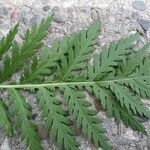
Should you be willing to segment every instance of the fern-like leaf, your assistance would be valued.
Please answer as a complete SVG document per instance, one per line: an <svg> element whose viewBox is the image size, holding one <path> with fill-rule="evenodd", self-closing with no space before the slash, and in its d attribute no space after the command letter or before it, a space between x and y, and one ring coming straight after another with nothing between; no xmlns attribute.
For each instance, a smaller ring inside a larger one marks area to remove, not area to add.
<svg viewBox="0 0 150 150"><path fill-rule="evenodd" d="M13 113L15 116L17 128L18 126L21 129L22 139L25 139L28 146L30 150L41 150L42 148L40 144L40 143L37 132L37 128L35 124L31 121L31 109L30 105L29 105L21 94L15 89L10 89L9 94L10 92L10 97L12 104L13 109L14 111Z"/></svg>
<svg viewBox="0 0 150 150"><path fill-rule="evenodd" d="M49 53L49 48L44 48L42 53L40 57L41 58L34 57L33 61L32 59L31 67L26 66L25 70L24 68L24 73L22 75L20 82L23 83L27 83L36 82L37 79L39 83L40 82L43 80L43 76L46 75L50 75L52 73L51 70L53 66L57 66L57 62L60 61L62 55L66 53L68 49L68 38L64 37L61 41L54 42L52 46L51 50Z"/></svg>
<svg viewBox="0 0 150 150"><path fill-rule="evenodd" d="M94 44L96 43L96 39L100 31L100 24L101 24L99 20L97 20L97 21L89 26L87 30L83 30L77 33L72 34L68 40L68 44L67 42L68 47L68 51L67 55L62 55L61 58L59 73L59 77L58 77L60 81L72 80L71 76L74 75L74 71L82 69L86 67L85 61L89 60L91 57L89 53L93 51L94 49Z"/></svg>
<svg viewBox="0 0 150 150"><path fill-rule="evenodd" d="M90 93L92 91L95 96L96 96L97 100L101 103L103 108L107 111L107 115L110 117L114 117L117 123L119 124L121 120L122 120L124 124L128 127L130 126L132 129L140 131L146 134L146 132L144 126L138 121L137 117L133 116L132 112L128 111L126 108L122 107L119 101L118 102L114 94L110 91L96 84L94 84L91 90L91 87L86 87L86 88ZM90 91L89 90L90 88Z"/></svg>
<svg viewBox="0 0 150 150"><path fill-rule="evenodd" d="M125 88L124 89L121 85L114 83L113 83L109 85L111 90L116 96L116 97L120 102L123 107L125 106L127 109L128 110L132 110L134 114L138 114L137 113L142 116L150 117L149 111L148 110L141 101L139 97L135 96L134 93L131 92Z"/></svg>
<svg viewBox="0 0 150 150"><path fill-rule="evenodd" d="M75 90L68 86L65 86L64 91L65 100L69 107L69 110L72 115L73 113L74 118L75 118L77 126L82 129L82 131L86 137L98 147L100 146L104 149L106 150L110 149L110 146L107 141L108 140L104 134L105 131L104 130L99 124L100 122L96 117L96 112L93 110L88 109L89 103L86 101L85 101L80 92L74 91Z"/></svg>
<svg viewBox="0 0 150 150"><path fill-rule="evenodd" d="M46 37L48 28L50 26L52 19L52 17L50 16L45 20L44 18L41 22L39 26L35 25L30 29L32 30L27 30L26 34L25 35L25 39L22 46L20 47L17 42L14 43L12 47L12 57L6 56L3 60L4 66L0 73L1 79L0 77L0 82L2 82L10 78L12 74L18 71L27 61L30 58L36 53L37 49L41 48L43 44L42 41L42 39Z"/></svg>
<svg viewBox="0 0 150 150"><path fill-rule="evenodd" d="M94 45L96 41L96 37L97 37L100 30L100 22L98 21L94 23L90 25L90 26L87 30L83 30L77 33L72 34L68 37L66 37L61 40L57 42L54 42L51 49L50 55L47 55L47 53L42 53L44 54L43 56L45 57L40 57L39 61L37 62L36 60L32 62L33 67L25 69L25 73L22 77L21 79L21 83L26 83L31 82L35 79L41 80L44 78L40 78L42 74L42 76L46 74L51 74L51 72L50 68L54 66L58 66L57 63L60 62L61 67L60 67L58 72L57 73L58 78L61 78L58 80L66 80L71 75L72 71L79 69L81 69L85 67L85 63L84 62L90 58L89 54L92 50L93 52Z"/></svg>
<svg viewBox="0 0 150 150"><path fill-rule="evenodd" d="M123 84L124 84L129 87L138 94L138 95L143 97L144 98L150 98L150 94L149 89L150 91L150 69L149 71L150 62L148 58L144 57L142 58L144 59L139 60L137 55L136 57L132 58L132 57L127 61L127 64L122 67L122 70L119 74L120 78L124 78L129 79L131 80L121 81L118 83ZM130 67L134 65L138 66L133 69ZM138 56L142 55L140 51L139 53ZM131 72L132 69L132 73L128 73ZM147 46L149 46L148 44ZM132 59L132 62L131 60Z"/></svg>
<svg viewBox="0 0 150 150"><path fill-rule="evenodd" d="M70 121L67 117L65 112L61 107L61 102L54 97L53 93L45 88L40 88L38 92L39 105L40 105L41 110L45 119L47 131L51 130L52 137L54 138L59 146L60 147L63 149L75 150L78 149L78 144L73 136L74 133L72 131L69 126L70 122Z"/></svg>
<svg viewBox="0 0 150 150"><path fill-rule="evenodd" d="M9 31L9 32L6 37L3 37L0 41L0 60L4 53L5 54L7 52L12 45L14 39L16 34L17 34L18 29L19 25L19 23L17 23L15 27Z"/></svg>
<svg viewBox="0 0 150 150"><path fill-rule="evenodd" d="M141 49L134 53L130 56L128 57L126 61L122 62L122 65L120 66L120 70L118 74L117 75L117 76L122 77L127 77L133 74L137 67L141 66L142 63L146 55L149 48L150 48L150 44L146 44L146 45L141 48Z"/></svg>
<svg viewBox="0 0 150 150"><path fill-rule="evenodd" d="M12 135L13 131L11 124L10 117L10 115L8 111L8 107L6 105L2 100L0 97L0 126L5 128L6 133L8 136Z"/></svg>
<svg viewBox="0 0 150 150"><path fill-rule="evenodd" d="M25 89L29 90L36 95L39 103L40 110L45 121L47 132L52 134L59 148L67 150L79 149L78 144L70 127L70 120L68 115L71 115L75 120L77 127L81 129L83 133L97 148L101 147L106 150L111 149L107 138L98 118L96 116L97 113L91 108L89 102L86 101L82 92L86 89L90 93L94 95L101 104L103 109L109 117L114 117L118 124L122 121L126 126L146 134L146 130L140 121L140 119L145 117L150 118L150 111L140 99L141 97L150 98L150 57L147 51L149 48L149 44L146 45L137 52L134 51L133 44L136 40L138 36L136 34L112 43L109 48L105 48L100 54L98 54L90 61L91 57L90 53L94 50L94 45L100 30L100 21L97 21L89 26L88 28L72 34L68 37L65 37L61 40L54 43L50 50L44 48L42 55L37 55L37 50L43 46L42 40L47 34L47 30L51 22L51 17L43 20L39 26L35 25L25 33L25 38L23 43L21 46L16 42L12 42L17 31L17 26L9 33L7 37L1 40L0 47L0 54L5 56L0 60L3 62L3 66L0 70L0 90L8 90L10 94L11 104L11 112L8 111L6 106L0 98L0 111L2 115L0 119L0 125L6 129L6 132L10 133L11 128L9 114L14 115L15 122L17 127L20 127L22 138L26 140L28 146L30 150L42 149L39 139L38 140L37 128L31 119L31 108L19 91L19 89L25 90ZM59 100L54 96L58 89L61 91L64 97L65 105L68 106L69 113L66 114ZM14 81L10 80L11 76L19 71L20 79L19 81ZM12 49L11 53L7 54L8 49Z"/></svg>
<svg viewBox="0 0 150 150"><path fill-rule="evenodd" d="M113 42L109 48L104 48L104 50L100 53L100 57L99 55L96 56L94 60L93 65L92 67L89 67L89 74L90 79L94 80L98 80L102 78L107 73L112 72L113 68L113 67L118 66L118 63L124 59L126 55L130 54L132 51L133 44L137 39L137 34L133 34L135 35L131 35L125 39L122 39L117 42Z"/></svg>

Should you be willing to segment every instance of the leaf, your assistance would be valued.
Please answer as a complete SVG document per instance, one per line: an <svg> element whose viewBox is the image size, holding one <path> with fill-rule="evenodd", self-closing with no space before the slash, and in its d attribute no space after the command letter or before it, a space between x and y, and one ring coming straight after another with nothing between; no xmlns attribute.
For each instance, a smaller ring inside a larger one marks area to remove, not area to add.
<svg viewBox="0 0 150 150"><path fill-rule="evenodd" d="M64 89L64 94L66 103L68 104L70 113L74 116L77 126L82 129L83 134L89 139L89 141L93 142L96 146L97 147L101 146L102 148L107 150L110 149L110 146L107 141L108 140L104 134L104 129L99 125L100 121L96 118L95 113L96 115L95 111L88 109L89 103L83 99L81 93L77 92L76 92L71 88L69 86L65 86Z"/></svg>
<svg viewBox="0 0 150 150"><path fill-rule="evenodd" d="M43 80L43 76L46 75L50 75L52 72L52 68L57 66L57 62L61 60L61 56L62 54L66 54L68 45L67 43L68 39L66 37L61 40L62 41L57 41L53 43L50 53L49 52L49 48L44 48L44 49L40 58L34 57L33 61L32 62L31 67L26 66L25 70L24 68L24 73L23 73L20 81L22 82L20 83L30 83L34 81L38 80L38 82Z"/></svg>
<svg viewBox="0 0 150 150"><path fill-rule="evenodd" d="M92 51L93 50L93 46L96 41L96 36L99 35L95 32L99 32L100 28L100 23L101 22L97 21L93 24L91 24L91 25L87 30L83 30L77 33L74 33L69 36L71 37L66 38L66 37L60 41L53 43L50 55L44 56L43 58L41 57L37 63L33 63L35 67L31 70L29 68L25 70L25 73L21 79L21 82L24 83L33 82L31 81L35 78L39 77L38 80L41 80L40 77L42 75L51 73L51 69L50 68L54 66L57 66L58 61L62 60L61 61L61 68L58 73L61 79L64 73L66 73L65 78L73 71L71 68L74 68L79 69L84 67L85 66L84 61L88 60L89 58L88 53ZM66 64L66 61L68 61L66 57L68 55L68 57L70 57L68 64ZM84 44L85 42L86 44L86 45ZM63 72L60 71L63 70ZM80 43L80 47L79 45ZM70 65L70 69L69 68Z"/></svg>
<svg viewBox="0 0 150 150"><path fill-rule="evenodd" d="M144 98L150 98L150 91L149 93L150 87L150 72L149 70L150 62L147 58L143 58L142 62L139 64L138 68L136 68L132 74L127 76L128 78L128 76L133 80L126 80L125 82L121 82L119 83L124 84L129 87L134 91L140 96ZM129 65L125 68L127 71ZM121 75L121 77L123 73L124 75L124 71L122 71ZM131 62L130 65L132 66Z"/></svg>
<svg viewBox="0 0 150 150"><path fill-rule="evenodd" d="M93 66L91 66L90 65L88 74L90 79L91 80L98 80L105 76L107 72L108 73L111 72L115 69L113 68L119 65L117 64L122 61L125 57L126 56L132 52L133 43L137 40L137 34L133 34L135 35L131 35L125 39L122 38L122 39L117 42L113 42L109 48L105 48L100 54L101 55L96 55L93 62Z"/></svg>
<svg viewBox="0 0 150 150"><path fill-rule="evenodd" d="M49 26L50 26L52 19L50 15L47 19L43 19L40 24L39 26L35 25L31 28L31 30L28 29L25 34L25 39L21 47L19 46L17 42L15 42L12 46L12 57L6 56L3 60L4 66L0 73L1 78L0 79L0 83L9 79L12 75L14 73L21 69L21 68L27 61L30 58L37 52L37 49L41 48L43 44L42 41L47 35L47 31Z"/></svg>
<svg viewBox="0 0 150 150"><path fill-rule="evenodd" d="M75 70L80 70L86 67L86 66L85 62L91 58L92 57L88 54L94 50L94 44L96 43L96 39L100 31L100 24L101 24L99 20L97 20L97 21L89 26L87 30L84 29L77 33L72 34L68 40L68 44L67 42L68 47L67 54L65 55L61 55L61 61L59 65L60 66L59 71L59 80L62 81L70 80L73 78L70 78Z"/></svg>
<svg viewBox="0 0 150 150"><path fill-rule="evenodd" d="M15 115L16 123L17 127L21 129L22 140L23 139L25 139L28 146L30 150L41 150L42 148L40 144L40 143L37 132L37 127L31 120L31 109L30 105L29 105L21 94L15 89L10 89L9 91L13 109L14 110L13 114Z"/></svg>
<svg viewBox="0 0 150 150"><path fill-rule="evenodd" d="M130 88L140 96L146 98L150 97L149 91L150 87L149 85L150 81L150 72L148 69L150 64L148 59L146 59L147 55L148 48L150 47L150 44L147 44L137 52L130 55L132 56L129 56L126 61L122 62L117 71L116 75L112 75L112 74L105 79L112 80L112 83L115 82L120 84L124 86L125 85L129 88Z"/></svg>
<svg viewBox="0 0 150 150"><path fill-rule="evenodd" d="M117 98L120 102L123 107L125 106L128 111L131 110L132 110L135 115L137 115L137 113L142 116L150 117L150 114L148 110L141 101L139 97L135 96L134 93L133 93L128 90L124 88L121 85L114 83L109 85L112 92L115 94Z"/></svg>
<svg viewBox="0 0 150 150"><path fill-rule="evenodd" d="M113 94L112 92L96 84L94 84L93 87L93 93L96 97L98 101L100 101L103 107L107 112L107 115L110 117L114 117L117 123L119 124L121 120L122 120L124 124L128 127L130 126L133 130L137 130L143 132L145 135L146 133L144 126L139 122L135 116L133 116L132 112L128 111L126 108L121 106L121 105L117 99Z"/></svg>
<svg viewBox="0 0 150 150"><path fill-rule="evenodd" d="M133 54L127 59L126 64L125 64L121 66L120 65L121 70L119 75L117 76L123 77L127 77L132 74L133 74L133 73L136 69L138 67L141 65L147 53L147 51L150 47L150 43L145 45L139 50L139 51L134 54Z"/></svg>
<svg viewBox="0 0 150 150"><path fill-rule="evenodd" d="M14 39L16 34L17 34L19 25L19 23L17 23L14 28L10 30L6 37L3 37L0 41L0 60L4 53L5 54L7 52L12 45Z"/></svg>
<svg viewBox="0 0 150 150"><path fill-rule="evenodd" d="M113 42L107 49L107 47L93 58L91 54L96 47L94 47L98 35L100 30L100 21L98 20L92 24L87 28L71 34L70 36L65 37L61 40L54 42L51 48L43 48L42 52L40 52L40 55L36 53L43 44L42 39L46 37L48 28L51 23L51 16L43 20L39 26L35 25L25 33L25 38L22 46L13 40L15 34L9 35L12 37L5 53L1 60L2 66L0 72L0 92L7 91L11 92L8 98L12 104L7 108L3 101L0 98L0 111L2 115L0 119L0 125L6 129L6 132L9 132L11 127L10 123L9 116L14 116L16 126L15 130L19 128L22 138L26 140L27 145L30 150L41 149L40 141L38 137L36 125L32 122L31 115L32 109L24 97L21 95L20 90L24 91L29 90L32 94L37 95L38 105L44 121L47 132L50 133L57 143L58 148L67 150L70 149L79 149L79 146L75 139L74 133L71 129L71 123L70 118L74 120L75 124L82 132L97 148L101 147L107 150L111 148L100 120L96 117L97 112L90 107L90 103L86 101L85 97L83 93L86 90L95 97L102 107L102 111L106 111L106 114L110 117L114 117L117 123L123 122L128 127L146 134L146 130L140 121L141 119L150 117L150 109L141 101L141 97L150 98L150 57L148 52L149 44L147 44L137 52L134 51L134 43L137 39L137 34L122 39L117 42ZM64 106L57 97L57 91L61 92L65 102L65 106L69 111L69 113L64 110ZM15 72L17 75L17 79L10 79ZM7 54L9 48L11 53ZM9 107L11 108L9 112Z"/></svg>
<svg viewBox="0 0 150 150"><path fill-rule="evenodd" d="M8 111L8 109L6 105L2 100L0 97L0 115L1 113L0 118L0 126L5 128L6 134L9 136L11 136L13 132L13 131L10 120L10 115Z"/></svg>
<svg viewBox="0 0 150 150"><path fill-rule="evenodd" d="M39 105L43 114L43 116L45 119L45 120L47 131L51 130L51 133L53 137L56 141L60 148L61 147L63 149L68 149L73 150L78 149L78 144L73 136L73 131L69 128L70 120L64 115L66 115L65 111L61 108L61 104L59 100L58 100L54 97L53 93L45 88L39 88L39 90L37 94L38 95Z"/></svg>

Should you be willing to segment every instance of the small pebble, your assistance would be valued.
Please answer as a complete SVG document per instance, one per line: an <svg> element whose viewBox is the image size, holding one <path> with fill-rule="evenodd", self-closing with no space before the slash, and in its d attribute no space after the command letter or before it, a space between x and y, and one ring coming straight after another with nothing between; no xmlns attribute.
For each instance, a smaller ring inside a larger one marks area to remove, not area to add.
<svg viewBox="0 0 150 150"><path fill-rule="evenodd" d="M21 20L24 25L28 25L28 19L24 17L22 17Z"/></svg>
<svg viewBox="0 0 150 150"><path fill-rule="evenodd" d="M28 25L28 21L27 16L25 12L21 11L20 15L20 19L21 21L24 25Z"/></svg>
<svg viewBox="0 0 150 150"><path fill-rule="evenodd" d="M44 124L43 123L39 123L37 124L38 130L38 132L41 139L47 139L48 135L48 134L45 130Z"/></svg>
<svg viewBox="0 0 150 150"><path fill-rule="evenodd" d="M139 34L140 32L140 35L145 36L145 33L142 27L138 24L137 25L136 30Z"/></svg>
<svg viewBox="0 0 150 150"><path fill-rule="evenodd" d="M40 19L40 16L38 15L32 15L34 16L30 19L30 23L31 25L39 23Z"/></svg>
<svg viewBox="0 0 150 150"><path fill-rule="evenodd" d="M32 113L32 119L35 120L35 118L36 118L38 114L34 113L33 115Z"/></svg>
<svg viewBox="0 0 150 150"><path fill-rule="evenodd" d="M54 6L51 10L53 13L58 12L60 12L60 7L56 6Z"/></svg>
<svg viewBox="0 0 150 150"><path fill-rule="evenodd" d="M138 22L145 32L149 29L150 25L150 21L142 19L138 19Z"/></svg>
<svg viewBox="0 0 150 150"><path fill-rule="evenodd" d="M43 9L45 12L49 10L50 8L50 6L46 5L47 6L43 6Z"/></svg>
<svg viewBox="0 0 150 150"><path fill-rule="evenodd" d="M146 10L146 7L144 3L142 2L144 1L137 0L132 3L132 7L137 10L141 10L142 11Z"/></svg>
<svg viewBox="0 0 150 150"><path fill-rule="evenodd" d="M15 39L18 43L22 43L23 42L22 38L18 35L16 35Z"/></svg>
<svg viewBox="0 0 150 150"><path fill-rule="evenodd" d="M98 18L98 12L96 10L92 10L91 14L91 18L94 20L97 20Z"/></svg>
<svg viewBox="0 0 150 150"><path fill-rule="evenodd" d="M101 41L98 39L96 43L97 45L97 46L101 47Z"/></svg>
<svg viewBox="0 0 150 150"><path fill-rule="evenodd" d="M47 140L41 140L41 143L44 150L50 150L52 149L49 149L50 145L49 141ZM51 147L52 147L52 146L51 145Z"/></svg>
<svg viewBox="0 0 150 150"><path fill-rule="evenodd" d="M41 0L41 1L44 5L49 3L49 0Z"/></svg>
<svg viewBox="0 0 150 150"><path fill-rule="evenodd" d="M65 23L65 19L61 14L57 13L55 13L53 19L56 23Z"/></svg>
<svg viewBox="0 0 150 150"><path fill-rule="evenodd" d="M2 7L1 9L0 7L0 11L2 15L7 15L9 11L10 10L6 7Z"/></svg>
<svg viewBox="0 0 150 150"><path fill-rule="evenodd" d="M22 33L20 33L19 36L23 41L25 38L24 34Z"/></svg>
<svg viewBox="0 0 150 150"><path fill-rule="evenodd" d="M133 11L132 14L132 18L137 20L139 17L139 12L137 11Z"/></svg>

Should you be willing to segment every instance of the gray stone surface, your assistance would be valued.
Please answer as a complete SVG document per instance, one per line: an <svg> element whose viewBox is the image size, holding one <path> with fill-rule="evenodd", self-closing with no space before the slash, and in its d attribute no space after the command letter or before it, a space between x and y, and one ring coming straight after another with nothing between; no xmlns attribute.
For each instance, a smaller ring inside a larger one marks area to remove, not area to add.
<svg viewBox="0 0 150 150"><path fill-rule="evenodd" d="M17 38L17 40L21 42L24 37L22 33L30 26L34 23L38 23L42 18L53 12L55 13L54 17L54 21L51 28L49 30L49 34L45 42L49 47L54 40L55 39L63 38L62 37L80 29L87 26L89 23L98 18L100 18L102 22L102 32L98 39L96 47L97 51L101 51L102 47L107 44L108 44L114 40L118 40L123 36L127 36L132 33L139 32L141 33L140 38L138 41L136 48L137 49L150 40L150 29L145 33L137 20L141 19L150 20L150 1L148 0L143 1L147 9L143 11L139 11L133 8L133 0L127 0L123 1L117 0L76 0L28 0L0 0L0 37L7 34L10 28L16 24L19 20L21 21L20 28ZM103 126L106 130L108 136L112 145L115 150L146 150L150 149L150 136L147 137L137 132L133 132L130 128L126 128L123 124L117 126L113 119L108 118L104 112L99 112L98 116L103 122ZM40 114L36 104L36 100L34 96L29 93L24 93L33 109L33 114L38 114L37 116L33 116L33 120L37 123L39 123L39 127L42 140L42 144L45 150L55 150L56 148L52 142L51 138L48 139L43 131L42 123ZM4 133L0 131L0 141L4 144L8 144L11 150L25 150L26 147L23 141L21 142L20 136L16 133L15 137L9 139L9 143L7 140L4 142L5 137ZM76 137L81 145L80 150L95 150L93 146L81 135ZM150 128L150 121L146 119L143 123L148 132ZM87 96L88 101L93 101L93 97ZM7 96L5 92L3 95L4 99L7 100ZM49 7L45 12L44 7L48 5ZM16 74L12 79L17 79ZM148 106L149 105L148 101L144 101Z"/></svg>
<svg viewBox="0 0 150 150"><path fill-rule="evenodd" d="M9 139L6 137L0 147L0 150L11 150L9 142Z"/></svg>
<svg viewBox="0 0 150 150"><path fill-rule="evenodd" d="M138 23L140 24L144 31L147 31L150 27L150 21L148 20L142 19L138 19Z"/></svg>
<svg viewBox="0 0 150 150"><path fill-rule="evenodd" d="M9 8L7 7L1 7L0 12L0 14L4 15L4 16L8 14L9 10Z"/></svg>
<svg viewBox="0 0 150 150"><path fill-rule="evenodd" d="M53 19L56 23L66 23L64 22L68 19L66 18L63 16L61 16L63 15L58 12L55 12Z"/></svg>
<svg viewBox="0 0 150 150"><path fill-rule="evenodd" d="M46 5L47 6L43 6L43 9L45 12L49 10L50 8L50 6Z"/></svg>
<svg viewBox="0 0 150 150"><path fill-rule="evenodd" d="M132 4L133 8L135 8L137 10L141 10L142 11L146 10L146 6L143 1L139 0L135 0Z"/></svg>
<svg viewBox="0 0 150 150"><path fill-rule="evenodd" d="M0 145L4 142L5 138L4 130L0 127Z"/></svg>

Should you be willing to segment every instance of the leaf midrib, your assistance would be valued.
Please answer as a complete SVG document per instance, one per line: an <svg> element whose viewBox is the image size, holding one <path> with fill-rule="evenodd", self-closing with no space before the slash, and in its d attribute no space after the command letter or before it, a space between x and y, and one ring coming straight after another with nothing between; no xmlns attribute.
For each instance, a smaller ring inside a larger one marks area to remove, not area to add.
<svg viewBox="0 0 150 150"><path fill-rule="evenodd" d="M20 89L25 88L32 88L47 87L59 87L67 85L79 85L77 86L82 85L80 86L87 85L92 85L97 83L101 84L105 83L120 82L133 80L143 78L150 78L150 76L141 76L139 77L126 78L120 79L116 79L101 81L103 80L97 81L87 81L71 82L61 82L57 83L57 82L38 84L39 83L35 84L14 84L8 85L0 84L0 89L9 89L14 88L18 89L22 88Z"/></svg>

